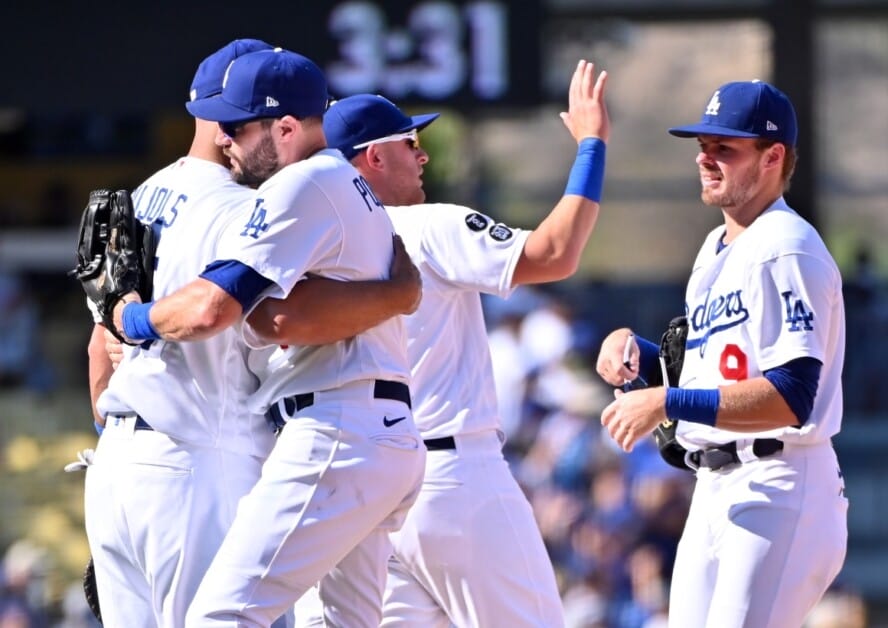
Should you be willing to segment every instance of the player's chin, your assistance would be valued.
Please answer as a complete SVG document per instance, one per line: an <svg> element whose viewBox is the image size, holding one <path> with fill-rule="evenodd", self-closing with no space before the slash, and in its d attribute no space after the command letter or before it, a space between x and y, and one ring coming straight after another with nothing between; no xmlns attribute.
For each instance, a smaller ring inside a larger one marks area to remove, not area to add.
<svg viewBox="0 0 888 628"><path fill-rule="evenodd" d="M704 203L710 205L719 205L722 197L723 196L719 187L717 186L709 186L703 185L701 192L701 198Z"/></svg>
<svg viewBox="0 0 888 628"><path fill-rule="evenodd" d="M701 199L704 204L709 206L716 207L721 207L720 197L704 189L701 194Z"/></svg>
<svg viewBox="0 0 888 628"><path fill-rule="evenodd" d="M426 194L422 186L421 181L408 195L408 202L404 203L409 205L416 204L420 204L424 202L426 198Z"/></svg>
<svg viewBox="0 0 888 628"><path fill-rule="evenodd" d="M244 171L239 162L231 158L229 166L229 171L233 179L239 182L240 180L244 178Z"/></svg>

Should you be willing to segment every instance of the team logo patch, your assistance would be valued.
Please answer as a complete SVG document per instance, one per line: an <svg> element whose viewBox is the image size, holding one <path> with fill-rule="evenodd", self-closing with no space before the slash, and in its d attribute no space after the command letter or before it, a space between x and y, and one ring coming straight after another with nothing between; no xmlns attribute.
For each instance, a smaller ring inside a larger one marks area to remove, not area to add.
<svg viewBox="0 0 888 628"><path fill-rule="evenodd" d="M513 232L509 228L504 225L500 224L495 224L490 228L489 233L492 238L498 241L503 242L509 239L513 236Z"/></svg>
<svg viewBox="0 0 888 628"><path fill-rule="evenodd" d="M792 332L803 331L812 331L813 327L814 313L804 302L801 298L795 298L792 291L786 291L781 293L785 305L786 317L784 321L788 326L788 330Z"/></svg>
<svg viewBox="0 0 888 628"><path fill-rule="evenodd" d="M465 220L466 224L471 230L481 232L490 224L488 219L479 213L474 213L466 216Z"/></svg>

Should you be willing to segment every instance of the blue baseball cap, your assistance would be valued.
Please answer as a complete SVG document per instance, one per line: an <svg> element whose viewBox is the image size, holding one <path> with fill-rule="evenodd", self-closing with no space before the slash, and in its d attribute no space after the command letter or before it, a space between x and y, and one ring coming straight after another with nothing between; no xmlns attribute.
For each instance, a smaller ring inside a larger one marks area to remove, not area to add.
<svg viewBox="0 0 888 628"><path fill-rule="evenodd" d="M222 91L224 77L227 69L232 61L242 55L256 51L273 49L272 45L257 39L235 39L204 59L198 67L191 84L189 92L190 101L219 95Z"/></svg>
<svg viewBox="0 0 888 628"><path fill-rule="evenodd" d="M798 132L796 114L788 97L774 86L762 81L731 82L721 86L714 92L705 108L699 123L691 125L675 127L668 130L670 134L680 137L695 137L702 134L749 138L766 138L792 146L796 145Z"/></svg>
<svg viewBox="0 0 888 628"><path fill-rule="evenodd" d="M316 64L304 56L278 48L247 53L237 58L228 66L220 96L195 100L187 103L186 107L191 114L201 119L225 123L238 123L264 118L277 118L288 114L300 118L323 115L328 103L327 83L324 74Z"/></svg>
<svg viewBox="0 0 888 628"><path fill-rule="evenodd" d="M439 112L412 116L407 116L392 102L380 95L368 94L358 94L334 101L324 115L323 126L328 146L339 149L349 161L361 150L353 148L357 145L415 129L420 131L440 116Z"/></svg>

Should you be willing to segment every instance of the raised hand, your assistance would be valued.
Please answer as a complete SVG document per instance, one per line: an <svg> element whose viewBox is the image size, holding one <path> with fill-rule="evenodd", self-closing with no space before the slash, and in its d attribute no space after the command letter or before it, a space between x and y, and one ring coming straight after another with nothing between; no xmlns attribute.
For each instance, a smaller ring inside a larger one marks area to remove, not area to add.
<svg viewBox="0 0 888 628"><path fill-rule="evenodd" d="M605 91L608 75L606 71L600 72L596 80L594 64L585 60L580 60L574 73L570 84L568 98L568 111L560 114L562 120L577 142L589 137L597 137L606 143L609 139L610 125L605 100Z"/></svg>

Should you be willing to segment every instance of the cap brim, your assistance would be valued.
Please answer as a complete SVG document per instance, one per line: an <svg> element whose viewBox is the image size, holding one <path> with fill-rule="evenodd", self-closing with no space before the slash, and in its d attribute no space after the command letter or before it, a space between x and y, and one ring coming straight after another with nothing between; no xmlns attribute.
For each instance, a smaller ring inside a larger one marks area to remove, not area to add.
<svg viewBox="0 0 888 628"><path fill-rule="evenodd" d="M223 100L221 96L212 97L194 100L186 103L186 108L190 114L197 118L205 120L226 123L243 122L259 118L254 112L245 110L230 104Z"/></svg>
<svg viewBox="0 0 888 628"><path fill-rule="evenodd" d="M424 114L411 117L411 125L405 127L395 132L406 132L414 129L418 130L422 130L441 115L438 113L431 113L429 114Z"/></svg>
<svg viewBox="0 0 888 628"><path fill-rule="evenodd" d="M678 137L687 138L696 137L700 135L714 135L731 137L750 138L760 137L753 133L742 131L727 127L716 125L699 123L699 124L676 127L668 129L669 134Z"/></svg>

